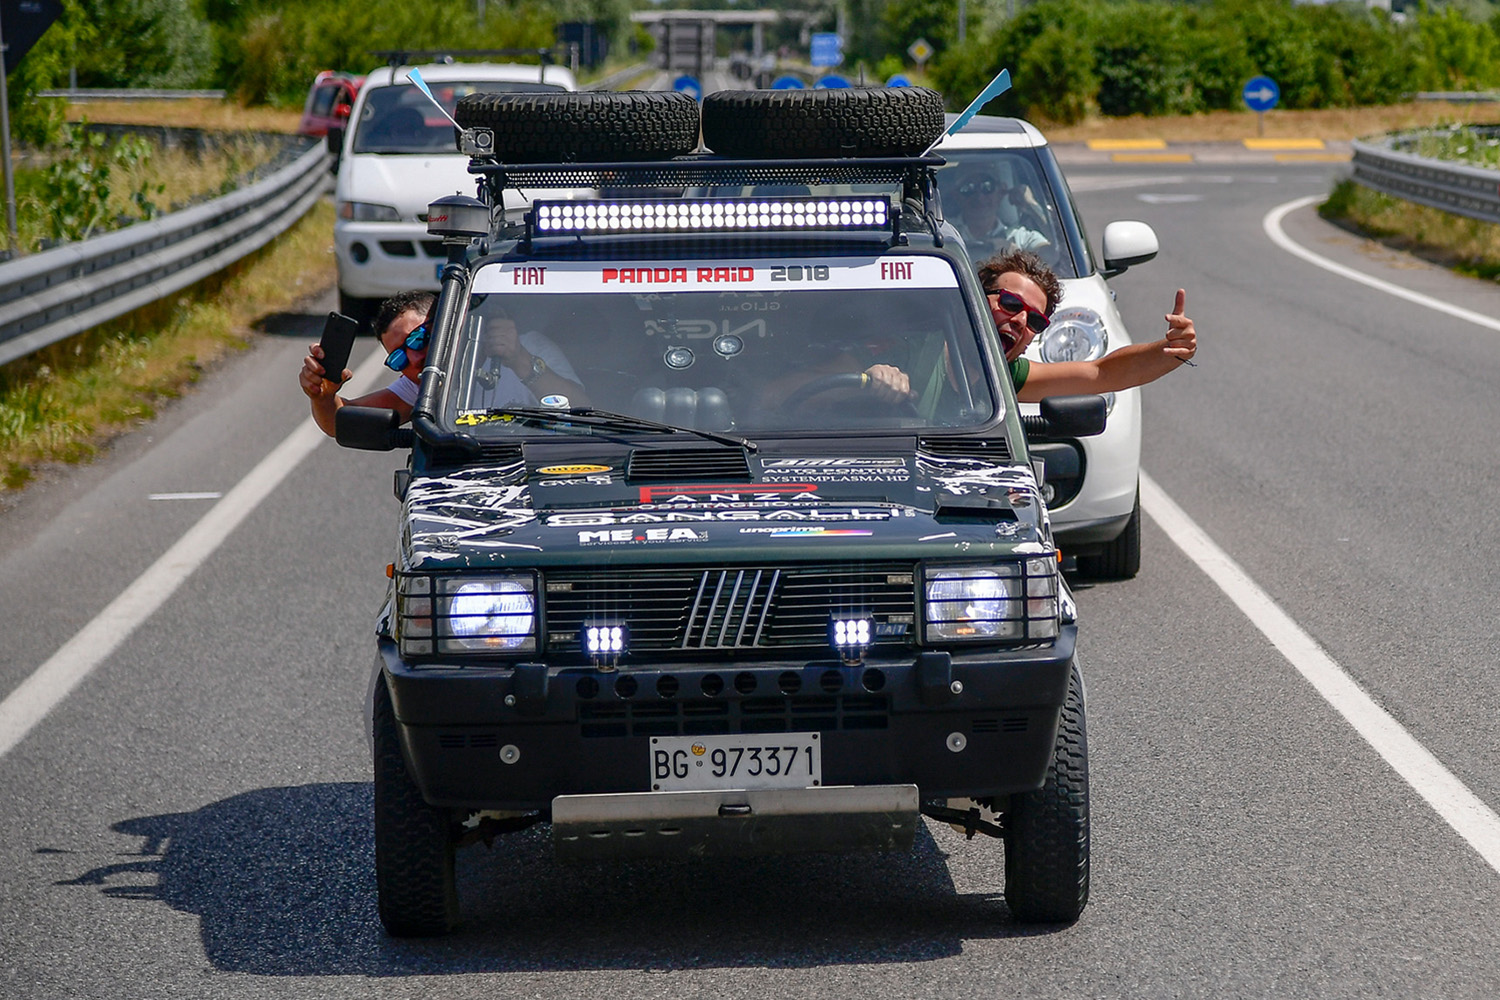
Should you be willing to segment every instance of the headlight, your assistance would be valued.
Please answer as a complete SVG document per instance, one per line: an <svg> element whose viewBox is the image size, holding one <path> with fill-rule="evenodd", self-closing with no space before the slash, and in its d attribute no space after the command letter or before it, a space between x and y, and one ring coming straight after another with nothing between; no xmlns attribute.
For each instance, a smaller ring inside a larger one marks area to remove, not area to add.
<svg viewBox="0 0 1500 1000"><path fill-rule="evenodd" d="M1058 581L1055 555L991 567L928 570L925 580L926 641L930 642L1028 640L1054 638L1058 633Z"/></svg>
<svg viewBox="0 0 1500 1000"><path fill-rule="evenodd" d="M397 635L404 655L532 652L537 650L535 580L530 576L438 578L412 575L399 578Z"/></svg>
<svg viewBox="0 0 1500 1000"><path fill-rule="evenodd" d="M1053 315L1051 323L1043 335L1038 349L1043 362L1089 361L1102 357L1108 350L1108 332L1102 316L1090 308L1074 307L1059 310Z"/></svg>
<svg viewBox="0 0 1500 1000"><path fill-rule="evenodd" d="M399 211L394 207L381 204L354 202L345 202L338 203L338 216L346 221L367 222L400 222L401 218Z"/></svg>

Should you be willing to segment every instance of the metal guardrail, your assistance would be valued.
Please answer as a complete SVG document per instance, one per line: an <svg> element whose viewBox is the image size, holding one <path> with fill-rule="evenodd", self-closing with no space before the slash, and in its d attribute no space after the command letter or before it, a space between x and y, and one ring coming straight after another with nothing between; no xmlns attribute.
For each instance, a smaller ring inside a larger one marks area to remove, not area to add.
<svg viewBox="0 0 1500 1000"><path fill-rule="evenodd" d="M583 91L601 91L612 90L622 84L653 69L649 62L642 62L627 67L600 79L578 87Z"/></svg>
<svg viewBox="0 0 1500 1000"><path fill-rule="evenodd" d="M38 96L44 98L62 98L74 102L86 102L96 100L124 101L143 100L207 99L224 100L225 90L185 90L122 88L71 88L38 91Z"/></svg>
<svg viewBox="0 0 1500 1000"><path fill-rule="evenodd" d="M209 276L257 250L301 219L329 185L328 154L323 144L318 142L290 164L259 182L228 195L151 221L0 264L0 365L159 300Z"/></svg>
<svg viewBox="0 0 1500 1000"><path fill-rule="evenodd" d="M1414 140L1414 132L1386 137L1378 142L1353 141L1353 179L1366 187L1409 201L1486 222L1500 223L1500 171L1449 161L1434 160L1401 151L1397 146Z"/></svg>

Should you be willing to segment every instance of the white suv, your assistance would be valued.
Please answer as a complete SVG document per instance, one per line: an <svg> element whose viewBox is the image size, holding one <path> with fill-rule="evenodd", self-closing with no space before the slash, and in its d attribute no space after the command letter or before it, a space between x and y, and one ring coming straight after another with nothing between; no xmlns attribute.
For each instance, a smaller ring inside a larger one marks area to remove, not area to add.
<svg viewBox="0 0 1500 1000"><path fill-rule="evenodd" d="M959 132L944 139L934 150L949 162L937 174L945 217L961 235L975 264L1012 246L1036 251L1059 275L1065 292L1048 331L1034 340L1026 355L1040 361L1090 360L1132 342L1105 279L1156 256L1158 243L1150 227L1138 222L1111 222L1103 233L1103 268L1097 266L1067 185L1044 136L1033 125L1019 119L975 116ZM1138 486L1141 436L1141 408L1138 388L1108 395L1110 410L1106 432L1094 437L1035 441L1031 453L1043 459L1053 528L1064 553L1078 557L1078 570L1103 579L1134 577L1140 564L1140 510ZM1023 404L1023 412L1036 413L1035 404Z"/></svg>
<svg viewBox="0 0 1500 1000"><path fill-rule="evenodd" d="M425 227L429 202L457 192L472 194L476 183L467 171L469 156L458 151L454 126L407 77L409 66L385 67L370 73L361 87L343 136L330 134L330 145L337 154L335 246L341 312L367 320L380 300L398 291L415 288L439 289L438 275L447 258L440 241L430 238ZM553 65L450 63L418 66L420 75L450 115L460 97L477 92L564 92L578 89L569 69Z"/></svg>

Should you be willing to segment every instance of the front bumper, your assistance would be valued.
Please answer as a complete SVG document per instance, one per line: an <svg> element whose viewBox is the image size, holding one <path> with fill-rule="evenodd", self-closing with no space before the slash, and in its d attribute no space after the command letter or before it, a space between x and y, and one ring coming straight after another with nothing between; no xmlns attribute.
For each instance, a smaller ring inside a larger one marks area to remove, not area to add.
<svg viewBox="0 0 1500 1000"><path fill-rule="evenodd" d="M558 858L573 861L628 858L779 854L796 852L910 849L920 816L919 792L915 785L877 786L607 794L558 796L552 804L553 841Z"/></svg>
<svg viewBox="0 0 1500 1000"><path fill-rule="evenodd" d="M1073 660L1077 626L1067 625L1052 646L953 655L930 653L872 658L854 667L832 660L725 660L666 663L607 673L584 667L550 667L541 663L502 667L413 666L402 661L393 643L382 639L376 662L388 686L409 768L428 803L468 810L548 810L557 796L649 792L650 737L792 732L821 733L824 786L916 785L923 798L996 796L1041 787L1051 755Z"/></svg>

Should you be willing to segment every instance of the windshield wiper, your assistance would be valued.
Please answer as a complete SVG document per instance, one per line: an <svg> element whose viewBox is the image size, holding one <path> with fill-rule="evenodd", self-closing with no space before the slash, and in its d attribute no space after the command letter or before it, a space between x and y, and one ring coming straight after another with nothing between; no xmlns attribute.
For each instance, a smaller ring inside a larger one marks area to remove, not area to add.
<svg viewBox="0 0 1500 1000"><path fill-rule="evenodd" d="M730 435L665 423L591 407L500 407L484 410L486 416L509 416L555 423L568 422L620 430L649 430L668 433L687 433L725 445L742 447L751 452L757 451L758 447L754 442Z"/></svg>

